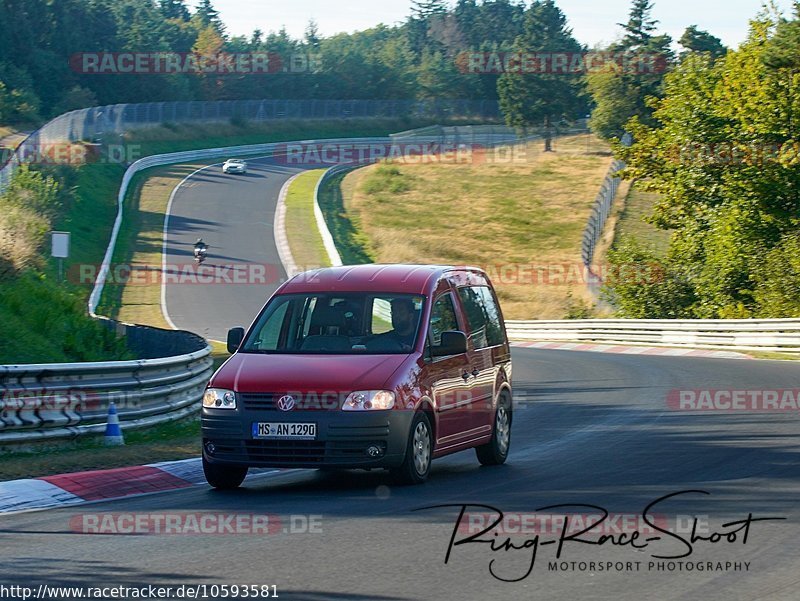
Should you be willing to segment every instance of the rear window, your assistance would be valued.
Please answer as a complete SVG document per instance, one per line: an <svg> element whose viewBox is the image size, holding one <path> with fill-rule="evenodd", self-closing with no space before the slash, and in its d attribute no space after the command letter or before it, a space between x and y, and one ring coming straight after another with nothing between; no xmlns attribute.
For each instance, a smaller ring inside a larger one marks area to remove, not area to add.
<svg viewBox="0 0 800 601"><path fill-rule="evenodd" d="M490 288L486 286L475 286L458 288L458 292L469 326L471 339L475 348L483 348L503 344L505 340L499 309Z"/></svg>

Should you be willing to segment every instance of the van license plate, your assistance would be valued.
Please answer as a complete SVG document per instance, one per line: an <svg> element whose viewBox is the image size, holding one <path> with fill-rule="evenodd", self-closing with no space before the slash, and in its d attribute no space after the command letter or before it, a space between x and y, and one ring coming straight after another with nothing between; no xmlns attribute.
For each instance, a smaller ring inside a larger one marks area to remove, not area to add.
<svg viewBox="0 0 800 601"><path fill-rule="evenodd" d="M316 423L271 423L257 422L252 424L252 435L254 439L290 439L313 440L316 438Z"/></svg>

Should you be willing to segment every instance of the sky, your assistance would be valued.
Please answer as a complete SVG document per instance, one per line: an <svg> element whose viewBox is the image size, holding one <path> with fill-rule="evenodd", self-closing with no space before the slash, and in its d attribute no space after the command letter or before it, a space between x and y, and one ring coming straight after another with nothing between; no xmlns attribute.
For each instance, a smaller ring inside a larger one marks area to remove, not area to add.
<svg viewBox="0 0 800 601"><path fill-rule="evenodd" d="M404 20L410 12L411 0L292 0L288 1L266 0L212 0L231 35L249 35L256 28L266 31L277 31L284 25L292 37L302 37L309 20L315 18L322 36L365 29L381 23L390 25ZM761 10L763 2L759 0L655 0L653 17L660 21L660 28L675 39L679 38L687 26L696 25L718 37L729 47L735 47L746 38L749 20ZM630 0L556 0L557 4L566 15L576 38L591 47L595 45L614 41L619 35L620 28L615 24L626 21L631 4ZM776 0L776 5L787 14L791 13L792 0ZM193 5L193 0L188 0L186 4Z"/></svg>

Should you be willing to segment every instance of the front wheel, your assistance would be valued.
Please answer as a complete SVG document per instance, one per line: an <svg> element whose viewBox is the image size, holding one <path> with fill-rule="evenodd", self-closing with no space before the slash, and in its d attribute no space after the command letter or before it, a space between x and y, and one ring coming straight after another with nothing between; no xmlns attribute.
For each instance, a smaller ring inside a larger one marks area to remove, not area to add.
<svg viewBox="0 0 800 601"><path fill-rule="evenodd" d="M504 397L500 397L495 414L493 433L490 442L475 449L478 460L483 465L499 465L504 463L508 455L510 444L510 439L511 413Z"/></svg>
<svg viewBox="0 0 800 601"><path fill-rule="evenodd" d="M392 470L393 475L399 483L412 485L423 483L429 475L432 457L433 443L432 430L429 419L425 413L417 412L412 420L406 452L402 465Z"/></svg>
<svg viewBox="0 0 800 601"><path fill-rule="evenodd" d="M248 471L248 467L220 465L209 463L203 455L202 460L202 464L205 477L209 485L216 489L227 490L234 489L240 486L246 476Z"/></svg>

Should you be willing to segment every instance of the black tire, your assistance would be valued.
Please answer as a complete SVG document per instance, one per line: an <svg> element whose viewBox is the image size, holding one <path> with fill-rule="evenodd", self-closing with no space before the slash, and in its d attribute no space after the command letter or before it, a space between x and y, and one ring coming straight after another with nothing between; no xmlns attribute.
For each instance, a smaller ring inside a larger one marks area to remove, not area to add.
<svg viewBox="0 0 800 601"><path fill-rule="evenodd" d="M476 454L479 462L484 466L501 465L506 461L510 447L511 437L511 427L512 415L509 403L507 401L506 395L502 395L499 399L494 419L492 437L489 443L475 448Z"/></svg>
<svg viewBox="0 0 800 601"><path fill-rule="evenodd" d="M430 472L433 450L433 434L429 419L425 413L417 411L411 424L406 452L402 465L392 470L393 477L399 484L416 485L425 482Z"/></svg>
<svg viewBox="0 0 800 601"><path fill-rule="evenodd" d="M205 477L209 485L216 489L229 490L238 488L244 480L248 471L248 467L236 466L228 466L209 463L203 455L202 460L202 464Z"/></svg>

